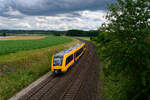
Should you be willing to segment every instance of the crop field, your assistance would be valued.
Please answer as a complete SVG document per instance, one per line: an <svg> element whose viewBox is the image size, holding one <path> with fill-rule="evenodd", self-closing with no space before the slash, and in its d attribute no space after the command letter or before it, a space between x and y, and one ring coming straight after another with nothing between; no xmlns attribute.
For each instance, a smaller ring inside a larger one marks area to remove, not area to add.
<svg viewBox="0 0 150 100"><path fill-rule="evenodd" d="M0 40L0 55L2 55L10 53L14 53L19 51L28 50L35 49L44 48L50 46L56 45L67 42L70 42L72 39L64 37L50 36L44 38L40 37L42 39L33 39L33 36L32 38L33 40ZM14 37L10 37L14 39L16 38ZM21 39L21 37L19 38ZM31 37L29 38L31 39Z"/></svg>
<svg viewBox="0 0 150 100"><path fill-rule="evenodd" d="M46 36L10 36L12 37L0 38L0 40L28 40L37 39L41 39L45 37Z"/></svg>

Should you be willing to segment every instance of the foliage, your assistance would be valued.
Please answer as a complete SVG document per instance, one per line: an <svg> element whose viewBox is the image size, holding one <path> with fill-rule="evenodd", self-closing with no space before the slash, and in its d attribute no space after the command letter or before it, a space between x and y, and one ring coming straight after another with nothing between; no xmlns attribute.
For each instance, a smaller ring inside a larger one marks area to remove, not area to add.
<svg viewBox="0 0 150 100"><path fill-rule="evenodd" d="M0 30L0 36L2 34L3 36L3 33L7 33L7 35L57 35L58 33L62 35L63 35L67 32L63 31L59 31L51 30L44 31L46 30Z"/></svg>
<svg viewBox="0 0 150 100"><path fill-rule="evenodd" d="M0 30L0 37L2 35L3 37L3 33L5 33L9 36L10 35L50 35L59 36L63 35L72 36L97 36L98 34L98 32L94 30L88 31L79 30L73 29L74 30L62 31L50 30L44 31L46 30Z"/></svg>
<svg viewBox="0 0 150 100"><path fill-rule="evenodd" d="M50 46L56 45L67 42L71 41L71 39L69 38L61 37L53 36L49 36L47 37L42 39L30 40L1 40L0 43L0 55L2 55L10 53L14 53L18 51L26 50L35 49L44 48Z"/></svg>
<svg viewBox="0 0 150 100"><path fill-rule="evenodd" d="M3 36L7 36L7 35L4 31Z"/></svg>
<svg viewBox="0 0 150 100"><path fill-rule="evenodd" d="M97 36L98 34L98 32L96 31L90 31L76 30L68 30L66 34L68 36Z"/></svg>
<svg viewBox="0 0 150 100"><path fill-rule="evenodd" d="M53 35L57 36L61 36L61 32L55 32L55 34Z"/></svg>
<svg viewBox="0 0 150 100"><path fill-rule="evenodd" d="M104 63L104 67L103 70L106 78L110 81L111 79L115 80L110 82L112 85L112 83L117 84L118 88L117 86L119 92L115 91L113 91L113 93L118 95L113 95L111 93L109 94L112 98L112 100L144 100L150 99L149 93L150 89L150 78L148 77L150 73L150 47L148 41L150 41L148 37L149 37L150 29L150 1L148 0L117 0L117 4L111 4L108 8L109 11L106 17L109 22L107 24L103 24L101 28L99 30L99 35L96 40L99 44L100 42L100 47L99 51L102 59ZM117 96L123 93L123 98L121 99ZM121 80L125 80L127 81L119 84L118 84ZM119 79L120 75L121 73L121 79L120 77ZM113 78L110 76L114 76Z"/></svg>
<svg viewBox="0 0 150 100"><path fill-rule="evenodd" d="M7 33L5 32L1 33L0 32L0 36L7 36Z"/></svg>

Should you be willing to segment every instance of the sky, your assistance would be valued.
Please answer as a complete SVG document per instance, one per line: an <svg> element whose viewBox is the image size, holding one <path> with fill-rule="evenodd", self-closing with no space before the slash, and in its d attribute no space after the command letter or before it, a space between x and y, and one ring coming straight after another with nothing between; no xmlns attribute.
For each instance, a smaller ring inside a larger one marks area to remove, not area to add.
<svg viewBox="0 0 150 100"><path fill-rule="evenodd" d="M107 12L107 8L106 10L107 5L115 2L115 0L0 0L0 29L5 29L24 30L67 30L74 29L91 30L95 30L100 27L101 24L106 21L105 16Z"/></svg>

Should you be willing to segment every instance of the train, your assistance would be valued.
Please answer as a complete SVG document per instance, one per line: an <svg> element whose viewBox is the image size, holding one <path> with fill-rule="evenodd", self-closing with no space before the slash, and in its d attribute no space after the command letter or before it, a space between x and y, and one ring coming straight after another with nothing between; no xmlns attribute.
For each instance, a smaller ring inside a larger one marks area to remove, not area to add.
<svg viewBox="0 0 150 100"><path fill-rule="evenodd" d="M54 75L58 75L58 74L66 72L73 64L79 60L79 59L84 53L86 49L85 45L87 45L83 42L81 43L79 43L72 47L68 49L62 51L52 56L51 66L51 70Z"/></svg>

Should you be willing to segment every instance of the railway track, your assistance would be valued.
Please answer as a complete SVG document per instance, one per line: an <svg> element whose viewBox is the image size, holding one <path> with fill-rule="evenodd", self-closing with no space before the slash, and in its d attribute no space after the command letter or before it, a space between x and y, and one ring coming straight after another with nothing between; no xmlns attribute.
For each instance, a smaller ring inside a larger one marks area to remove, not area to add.
<svg viewBox="0 0 150 100"><path fill-rule="evenodd" d="M84 85L85 83L86 85L86 82L84 78L84 77L88 77L89 76L88 73L90 71L90 67L86 67L79 76L81 77L78 77L78 78L74 83L70 84L59 100L75 100L80 91ZM91 66L91 61L93 60L89 61L89 62L84 64L84 66L89 66L89 63ZM93 54L90 55L88 52L88 56L91 56Z"/></svg>
<svg viewBox="0 0 150 100"><path fill-rule="evenodd" d="M55 79L51 76L46 80L44 81L39 85L37 86L26 94L24 96L19 99L20 100L27 100L31 98L33 96L43 88L49 83L51 83L49 82L53 80L51 79Z"/></svg>
<svg viewBox="0 0 150 100"><path fill-rule="evenodd" d="M67 72L63 75L58 76L54 77L55 76L51 76L46 80L44 81L39 85L34 88L26 94L21 98L18 100L83 100L83 96L84 98L84 100L96 100L93 94L93 91L95 91L97 87L96 88L97 83L94 83L90 81L96 80L98 80L98 78L96 75L98 75L99 70L99 66L97 58L95 55L95 47L89 42L88 42L86 43L87 49L85 53L77 63ZM93 63L97 64L98 65L93 65ZM97 78L95 78L96 76ZM96 82L98 81L94 81Z"/></svg>

